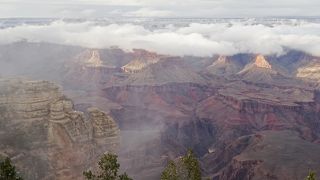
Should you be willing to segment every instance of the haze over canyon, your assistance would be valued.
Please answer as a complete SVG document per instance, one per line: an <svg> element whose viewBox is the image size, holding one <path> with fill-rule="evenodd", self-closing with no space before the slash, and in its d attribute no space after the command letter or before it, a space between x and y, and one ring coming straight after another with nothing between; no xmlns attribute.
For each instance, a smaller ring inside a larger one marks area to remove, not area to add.
<svg viewBox="0 0 320 180"><path fill-rule="evenodd" d="M243 18L226 19L204 18L133 18L76 19L9 18L0 20L0 157L9 156L23 177L30 180L55 179L63 180L74 179L83 179L82 172L93 168L103 153L110 152L118 154L122 172L128 173L133 179L142 180L160 179L160 175L169 160L176 160L192 148L200 163L202 177L214 180L300 180L305 178L311 170L320 176L320 20L316 18Z"/></svg>

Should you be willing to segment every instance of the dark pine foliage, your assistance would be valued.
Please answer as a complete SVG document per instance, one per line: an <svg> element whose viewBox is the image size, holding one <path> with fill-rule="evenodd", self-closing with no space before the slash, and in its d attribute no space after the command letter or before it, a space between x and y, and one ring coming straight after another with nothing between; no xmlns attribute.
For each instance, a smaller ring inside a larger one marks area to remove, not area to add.
<svg viewBox="0 0 320 180"><path fill-rule="evenodd" d="M21 178L16 171L16 169L14 165L12 165L10 158L6 157L8 158L3 159L5 160L0 161L0 180L22 180L22 176Z"/></svg>

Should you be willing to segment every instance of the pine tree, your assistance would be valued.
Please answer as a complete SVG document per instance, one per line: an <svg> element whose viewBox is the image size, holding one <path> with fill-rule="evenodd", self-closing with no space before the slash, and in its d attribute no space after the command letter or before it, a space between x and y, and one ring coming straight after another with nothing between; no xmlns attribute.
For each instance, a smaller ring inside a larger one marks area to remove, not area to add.
<svg viewBox="0 0 320 180"><path fill-rule="evenodd" d="M316 180L316 176L315 172L312 171L311 170L306 178L306 180Z"/></svg>
<svg viewBox="0 0 320 180"><path fill-rule="evenodd" d="M119 175L119 180L133 180L125 173L121 175Z"/></svg>
<svg viewBox="0 0 320 180"><path fill-rule="evenodd" d="M132 180L126 173L118 175L118 170L119 172L120 165L117 161L117 155L112 154L108 153L108 154L103 155L99 162L98 161L99 169L98 173L97 175L90 171L83 172L83 174L87 180Z"/></svg>
<svg viewBox="0 0 320 180"><path fill-rule="evenodd" d="M18 174L16 171L16 169L14 165L12 165L10 158L6 157L8 158L6 158L2 161L0 163L0 180L22 180L22 179Z"/></svg>
<svg viewBox="0 0 320 180"><path fill-rule="evenodd" d="M197 159L194 155L192 151L193 150L188 150L187 154L182 159L182 161L187 171L187 178L190 180L201 180L201 172L199 163Z"/></svg>
<svg viewBox="0 0 320 180"><path fill-rule="evenodd" d="M187 154L175 162L170 160L167 166L162 173L161 178L161 180L201 180L201 172L199 163L197 159L193 153L192 150L188 150Z"/></svg>
<svg viewBox="0 0 320 180"><path fill-rule="evenodd" d="M177 168L175 164L172 160L170 160L167 166L164 170L161 175L161 180L179 180L177 169Z"/></svg>

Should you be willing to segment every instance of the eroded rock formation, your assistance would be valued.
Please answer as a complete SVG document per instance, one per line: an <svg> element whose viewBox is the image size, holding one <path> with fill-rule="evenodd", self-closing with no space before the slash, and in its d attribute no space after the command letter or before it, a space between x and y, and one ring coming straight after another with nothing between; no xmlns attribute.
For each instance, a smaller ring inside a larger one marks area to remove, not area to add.
<svg viewBox="0 0 320 180"><path fill-rule="evenodd" d="M158 62L162 56L158 55L159 54L154 53L139 49L135 49L133 53L133 55L134 59L124 66L120 68L125 72L128 73L135 73L139 72L143 69L150 65Z"/></svg>
<svg viewBox="0 0 320 180"><path fill-rule="evenodd" d="M73 102L62 94L58 86L47 81L29 81L17 79L0 80L0 151L10 156L23 174L26 179L81 179L82 172L94 164L101 155L108 151L116 152L119 142L119 129L116 123L110 116L96 108L92 108L88 109L87 116L82 112L75 111L73 107Z"/></svg>
<svg viewBox="0 0 320 180"><path fill-rule="evenodd" d="M265 58L263 55L258 55L254 60L252 63L250 63L244 67L241 71L237 73L241 78L242 79L255 82L272 82L275 77L278 73L274 70L273 70L271 65L270 64Z"/></svg>
<svg viewBox="0 0 320 180"><path fill-rule="evenodd" d="M230 75L239 72L241 69L241 67L238 67L240 66L235 63L237 62L232 61L231 57L223 56L218 56L220 57L209 66L208 65L207 69L209 72L210 73L220 75Z"/></svg>
<svg viewBox="0 0 320 180"><path fill-rule="evenodd" d="M313 59L309 61L309 62L302 66L298 68L296 73L296 77L311 81L313 81L319 84L320 82L320 59L318 58L313 58Z"/></svg>
<svg viewBox="0 0 320 180"><path fill-rule="evenodd" d="M213 179L226 180L235 180L239 179L244 180L257 180L261 179L270 180L276 179L287 180L298 180L306 178L306 168L309 169L315 170L317 174L320 173L320 161L313 161L320 158L318 151L320 150L320 146L301 139L297 133L290 131L263 131L253 135L245 137L241 137L242 141L238 140L238 143L243 143L242 146L246 146L240 154L233 157L230 163L224 169L220 175ZM309 149L307 154L305 149Z"/></svg>

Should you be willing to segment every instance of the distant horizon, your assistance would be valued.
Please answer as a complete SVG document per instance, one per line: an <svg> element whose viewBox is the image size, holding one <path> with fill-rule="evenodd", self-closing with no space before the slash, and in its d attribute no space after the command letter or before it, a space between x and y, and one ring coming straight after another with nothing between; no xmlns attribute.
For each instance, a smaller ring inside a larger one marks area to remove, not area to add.
<svg viewBox="0 0 320 180"><path fill-rule="evenodd" d="M115 46L125 50L142 49L159 53L177 56L184 56L186 55L206 57L214 54L231 55L240 53L275 54L279 55L285 52L287 48L302 51L320 57L319 45L320 39L320 19L314 18L240 18L233 19L231 18L220 19L216 18L159 18L120 18L113 18L98 19L72 18L67 19L59 18L53 18L43 19L39 18L23 19L8 19L0 20L0 44L6 44L22 40L26 40L30 42L44 42L93 48L103 48Z"/></svg>
<svg viewBox="0 0 320 180"><path fill-rule="evenodd" d="M235 18L273 17L319 17L320 13L318 9L320 2L317 0L310 0L306 1L298 0L270 0L263 2L256 0L169 0L164 0L160 1L156 0L57 0L53 1L45 0L2 0L0 3L0 17L5 18L18 17L43 18L89 18L120 17L118 16L129 17L154 17L199 18L207 17L212 18Z"/></svg>
<svg viewBox="0 0 320 180"><path fill-rule="evenodd" d="M24 17L20 16L18 17L0 17L0 20L7 19L89 19L87 20L95 19L100 20L98 19L115 18L124 18L133 19L135 18L140 19L138 18L145 19L270 19L274 18L285 19L320 19L320 16L258 16L238 17L199 17L195 16L195 17L190 16L178 17L173 16L171 17L154 17L134 16L113 16L97 17L87 18L83 17L79 18L73 17Z"/></svg>

